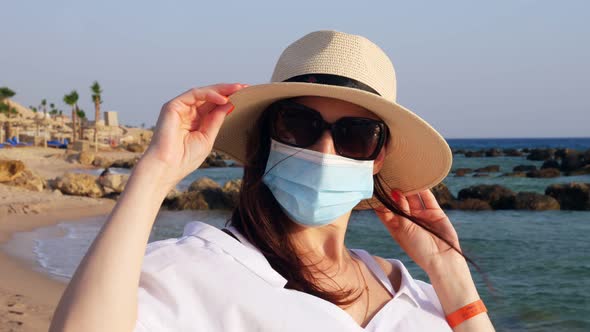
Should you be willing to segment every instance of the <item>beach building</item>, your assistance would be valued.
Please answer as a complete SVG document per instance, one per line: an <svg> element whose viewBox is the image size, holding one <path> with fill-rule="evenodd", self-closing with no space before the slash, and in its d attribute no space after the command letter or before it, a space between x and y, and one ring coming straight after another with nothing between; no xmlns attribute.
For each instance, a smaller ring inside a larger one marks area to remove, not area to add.
<svg viewBox="0 0 590 332"><path fill-rule="evenodd" d="M104 118L106 126L119 126L118 119L118 113L115 111L108 111L104 112Z"/></svg>

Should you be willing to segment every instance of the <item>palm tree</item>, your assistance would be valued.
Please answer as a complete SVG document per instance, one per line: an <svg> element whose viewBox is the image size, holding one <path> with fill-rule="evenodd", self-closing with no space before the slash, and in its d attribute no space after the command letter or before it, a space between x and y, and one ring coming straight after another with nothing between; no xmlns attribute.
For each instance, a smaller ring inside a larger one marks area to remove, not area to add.
<svg viewBox="0 0 590 332"><path fill-rule="evenodd" d="M77 103L79 96L76 90L72 90L69 94L64 95L63 99L64 103L71 106L72 108L72 126L73 130L72 137L72 142L75 142L76 138L77 116L77 112L78 108Z"/></svg>
<svg viewBox="0 0 590 332"><path fill-rule="evenodd" d="M47 103L46 99L42 99L41 104L39 108L40 109L42 109L44 114L44 117L46 117L47 113L47 107L46 109Z"/></svg>
<svg viewBox="0 0 590 332"><path fill-rule="evenodd" d="M40 134L40 120L37 116L38 110L37 108L31 105L29 107L35 114L34 119L36 127L36 136L37 138Z"/></svg>
<svg viewBox="0 0 590 332"><path fill-rule="evenodd" d="M9 104L5 101L9 98L13 97L16 93L12 90L7 87L0 87L0 114L4 114L9 118L13 110L16 111L16 110L10 108ZM6 134L5 139L9 138L10 132L10 122L9 122L5 129L6 130ZM2 135L2 127L3 127L0 123L0 139Z"/></svg>
<svg viewBox="0 0 590 332"><path fill-rule="evenodd" d="M101 96L102 91L100 86L98 82L94 80L94 82L90 88L91 88L93 94L92 95L92 99L94 103L95 107L95 121L94 125L95 127L94 134L95 152L97 151L98 147L97 140L98 142L98 122L100 118L100 104L103 102Z"/></svg>
<svg viewBox="0 0 590 332"><path fill-rule="evenodd" d="M85 126L86 128L86 124L87 120L86 115L84 111L80 109L76 113L77 117L80 121L79 130L79 137L80 139L84 139L83 132Z"/></svg>

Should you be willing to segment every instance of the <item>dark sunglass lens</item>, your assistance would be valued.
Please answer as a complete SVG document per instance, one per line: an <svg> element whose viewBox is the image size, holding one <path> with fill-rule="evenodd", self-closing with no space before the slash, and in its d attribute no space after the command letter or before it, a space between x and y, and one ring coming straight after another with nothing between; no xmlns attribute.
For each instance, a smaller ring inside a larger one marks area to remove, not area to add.
<svg viewBox="0 0 590 332"><path fill-rule="evenodd" d="M383 133L383 128L378 122L369 119L349 118L345 118L340 120L334 128L333 133L334 143L338 153L346 157L356 159L367 159L373 156L380 144Z"/></svg>
<svg viewBox="0 0 590 332"><path fill-rule="evenodd" d="M318 129L321 125L321 121L311 112L304 110L286 107L282 107L275 115L273 125L273 137L283 143L299 147L307 147L311 145L316 141Z"/></svg>

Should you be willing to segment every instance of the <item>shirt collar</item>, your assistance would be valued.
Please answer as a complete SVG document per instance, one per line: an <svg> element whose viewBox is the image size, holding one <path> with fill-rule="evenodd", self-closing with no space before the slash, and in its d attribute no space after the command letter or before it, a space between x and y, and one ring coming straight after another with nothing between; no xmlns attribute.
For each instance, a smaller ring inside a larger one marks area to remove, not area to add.
<svg viewBox="0 0 590 332"><path fill-rule="evenodd" d="M190 222L184 226L183 236L194 236L217 246L245 267L273 286L283 288L287 283L286 279L274 270L263 254L233 227L227 227L241 242L236 241L234 238L215 227L202 222Z"/></svg>
<svg viewBox="0 0 590 332"><path fill-rule="evenodd" d="M272 268L270 264L261 252L252 244L233 226L227 228L238 238L240 242L217 228L202 222L197 221L186 224L184 229L183 236L193 236L214 244L231 256L238 262L267 282L273 286L283 288L287 284L287 280ZM428 299L427 297L401 261L394 259L387 259L398 268L401 273L401 278L400 289L395 293L394 298L405 295L413 302L415 306L420 308L420 300Z"/></svg>
<svg viewBox="0 0 590 332"><path fill-rule="evenodd" d="M416 307L421 308L420 302L428 299L426 295L416 281L411 275L407 269L401 261L396 259L386 259L390 262L401 272L401 278L400 287L394 296L394 298L401 296L402 294L407 296L414 304Z"/></svg>

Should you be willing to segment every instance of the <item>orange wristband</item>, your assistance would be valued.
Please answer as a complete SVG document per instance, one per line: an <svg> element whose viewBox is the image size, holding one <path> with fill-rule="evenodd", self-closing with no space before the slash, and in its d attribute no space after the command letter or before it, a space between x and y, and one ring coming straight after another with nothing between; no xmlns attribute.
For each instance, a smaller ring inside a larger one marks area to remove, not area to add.
<svg viewBox="0 0 590 332"><path fill-rule="evenodd" d="M457 326L463 322L481 313L487 312L487 309L481 299L478 300L467 305L446 316L446 319L451 328L453 328Z"/></svg>

